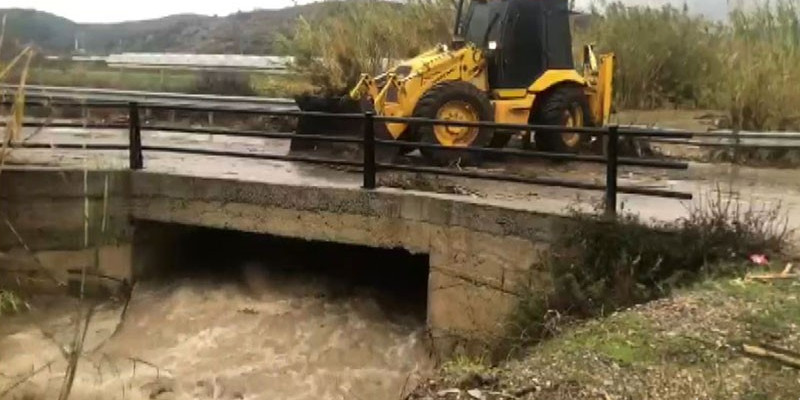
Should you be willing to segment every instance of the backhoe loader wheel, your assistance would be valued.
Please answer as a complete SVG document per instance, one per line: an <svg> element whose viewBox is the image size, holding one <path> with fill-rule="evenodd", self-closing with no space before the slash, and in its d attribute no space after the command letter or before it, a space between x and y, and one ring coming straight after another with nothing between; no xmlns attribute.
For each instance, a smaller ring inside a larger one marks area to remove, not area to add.
<svg viewBox="0 0 800 400"><path fill-rule="evenodd" d="M534 112L533 121L535 125L545 125L571 127L585 127L592 126L590 109L587 97L581 87L575 86L561 86L546 94ZM585 134L574 133L536 132L535 138L537 150L560 153L577 153L588 138Z"/></svg>
<svg viewBox="0 0 800 400"><path fill-rule="evenodd" d="M476 122L493 120L493 111L491 103L487 95L470 83L457 81L440 83L429 90L418 102L414 112L414 117L431 119ZM490 128L466 127L435 125L423 125L416 128L419 141L426 144L436 144L454 149L470 147L489 147L494 131ZM481 159L480 154L465 151L421 148L423 155L437 165L458 165L463 166L479 164Z"/></svg>

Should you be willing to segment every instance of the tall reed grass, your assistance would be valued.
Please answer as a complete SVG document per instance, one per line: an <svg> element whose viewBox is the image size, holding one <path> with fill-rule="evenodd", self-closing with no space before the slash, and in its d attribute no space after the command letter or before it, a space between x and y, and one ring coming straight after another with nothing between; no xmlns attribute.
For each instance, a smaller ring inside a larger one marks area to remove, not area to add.
<svg viewBox="0 0 800 400"><path fill-rule="evenodd" d="M25 104L25 86L27 82L30 65L34 55L34 51L31 47L27 47L22 50L9 61L0 60L0 83L4 84L9 83L14 83L18 85L18 89L13 98L13 102L10 107L0 106L0 117L5 123L5 129L2 146L0 150L0 173L5 163L5 159L10 147L9 143L18 138L21 133ZM2 52L5 38L6 17L4 15L0 23L0 52ZM13 81L11 79L12 76L19 77Z"/></svg>
<svg viewBox="0 0 800 400"><path fill-rule="evenodd" d="M737 9L731 13L729 26L719 55L725 68L719 79L720 97L716 103L730 113L734 127L742 129L773 129L777 130L800 129L800 79L800 0L777 0L756 5L749 9Z"/></svg>
<svg viewBox="0 0 800 400"><path fill-rule="evenodd" d="M666 6L659 9L628 6L615 2L593 11L591 27L578 32L576 36L596 41L602 50L615 52L619 60L616 75L616 100L619 108L656 108L668 106L719 109L728 112L734 129L755 130L800 130L800 92L796 88L800 82L800 6L800 0L776 0L757 3L746 7L735 5L727 21L713 22L691 14L685 9Z"/></svg>
<svg viewBox="0 0 800 400"><path fill-rule="evenodd" d="M403 4L381 1L354 0L350 1L328 1L323 5L328 8L320 20L298 19L293 36L280 38L281 47L289 54L295 57L294 69L305 77L319 90L327 94L340 94L349 87L353 86L362 72L377 73L382 69L385 63L411 57L439 42L446 42L452 28L453 2L449 0L410 0Z"/></svg>
<svg viewBox="0 0 800 400"><path fill-rule="evenodd" d="M694 107L707 103L713 93L712 85L708 85L709 77L718 76L721 66L717 48L721 33L719 26L689 13L687 9L679 9L669 5L658 8L625 6L621 3L612 3L602 9L593 9L589 29L575 31L575 42L596 42L602 52L615 52L618 60L615 78L616 101L620 108L658 108L670 105Z"/></svg>
<svg viewBox="0 0 800 400"><path fill-rule="evenodd" d="M10 107L0 104L0 121L4 121L4 129L2 133L2 142L0 142L0 177L5 166L6 160L11 148L10 144L21 134L24 111L24 93L28 67L33 56L33 52L30 48L26 48L7 62L0 57L0 84L15 83L19 84L19 88ZM10 290L0 289L0 315L17 312L27 307L27 303L16 293ZM5 14L0 20L0 54L3 54L3 47L5 39L6 17ZM7 78L16 70L21 70L20 81L12 82Z"/></svg>

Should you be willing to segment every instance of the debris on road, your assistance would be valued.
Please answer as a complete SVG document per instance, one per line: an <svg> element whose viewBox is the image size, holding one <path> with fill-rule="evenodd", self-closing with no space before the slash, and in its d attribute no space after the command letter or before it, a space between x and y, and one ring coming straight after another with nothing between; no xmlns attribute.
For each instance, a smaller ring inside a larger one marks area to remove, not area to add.
<svg viewBox="0 0 800 400"><path fill-rule="evenodd" d="M747 281L751 281L755 280L760 281L781 280L792 279L800 279L800 273L791 273L793 267L793 263L788 263L782 272L778 273L773 273L753 275L748 275L746 278Z"/></svg>

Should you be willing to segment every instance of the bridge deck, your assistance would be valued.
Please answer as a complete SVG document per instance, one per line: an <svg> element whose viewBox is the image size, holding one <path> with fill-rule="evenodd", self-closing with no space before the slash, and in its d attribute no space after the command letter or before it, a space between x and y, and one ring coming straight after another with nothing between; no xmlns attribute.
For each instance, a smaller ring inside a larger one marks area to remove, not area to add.
<svg viewBox="0 0 800 400"><path fill-rule="evenodd" d="M696 195L696 202L702 201L717 188L732 188L745 200L758 204L780 202L786 207L793 227L800 227L800 184L792 170L746 168L724 165L692 164L690 171L666 171L629 167L621 169L620 184L641 186L690 192ZM145 152L145 171L245 181L320 187L359 188L361 181L361 174L357 169L332 168L292 162L153 152ZM427 176L420 177L413 174L380 173L381 190L396 190L400 189L424 191L433 196L451 198L458 201L481 203L548 213L563 213L570 204L587 209L601 201L602 193L508 183ZM26 167L53 168L126 169L128 161L127 151L90 151L59 149L14 149L5 162ZM289 147L287 140L240 138L171 132L143 131L144 145L176 146L252 153L287 154ZM50 128L39 131L31 128L23 132L27 142L51 144L66 143L127 144L127 131L110 129ZM518 172L522 174L599 182L604 180L604 166L575 163L557 165L529 161L502 165L489 165L490 169ZM619 195L624 208L649 219L672 220L686 215L688 203L683 201L628 195Z"/></svg>

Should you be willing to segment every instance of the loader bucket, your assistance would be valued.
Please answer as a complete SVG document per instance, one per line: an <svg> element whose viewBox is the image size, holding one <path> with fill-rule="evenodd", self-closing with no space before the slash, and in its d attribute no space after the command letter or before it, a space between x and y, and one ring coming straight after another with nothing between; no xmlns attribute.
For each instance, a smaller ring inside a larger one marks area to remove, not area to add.
<svg viewBox="0 0 800 400"><path fill-rule="evenodd" d="M364 132L363 120L328 117L303 116L298 118L296 132L294 133L305 135L318 135L363 138ZM307 95L296 97L295 100L300 110L307 112L321 112L337 114L356 114L363 113L373 107L368 101L356 101L346 97L326 97ZM296 138L291 140L290 151L333 155L337 157L343 156L349 159L357 159L361 157L361 145L356 143L340 143L322 142L304 138ZM398 153L398 149L378 146L376 150L376 155L380 161L391 161ZM387 140L391 138L384 124L375 123L375 138Z"/></svg>
<svg viewBox="0 0 800 400"><path fill-rule="evenodd" d="M359 137L363 135L363 124L361 120L345 119L326 117L302 116L298 118L296 134L353 137ZM327 97L304 95L295 99L300 110L306 112L320 112L340 114L347 114L362 113L362 108L358 102L342 97ZM359 146L355 144L322 142L306 139L292 139L290 148L292 152L303 151L322 151L343 152L358 151Z"/></svg>

